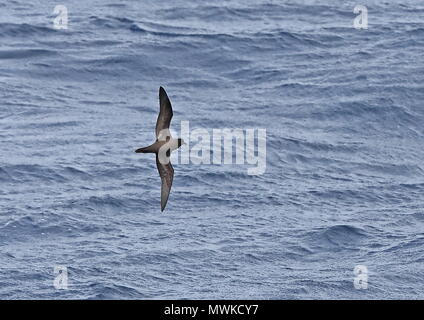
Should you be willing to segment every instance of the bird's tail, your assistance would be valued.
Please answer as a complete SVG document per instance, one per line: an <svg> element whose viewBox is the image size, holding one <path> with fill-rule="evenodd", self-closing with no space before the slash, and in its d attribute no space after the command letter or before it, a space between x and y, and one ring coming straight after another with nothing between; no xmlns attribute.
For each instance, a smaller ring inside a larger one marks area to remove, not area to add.
<svg viewBox="0 0 424 320"><path fill-rule="evenodd" d="M158 149L153 146L155 145L153 145L146 147L137 149L137 150L134 151L137 153L156 153L156 149Z"/></svg>

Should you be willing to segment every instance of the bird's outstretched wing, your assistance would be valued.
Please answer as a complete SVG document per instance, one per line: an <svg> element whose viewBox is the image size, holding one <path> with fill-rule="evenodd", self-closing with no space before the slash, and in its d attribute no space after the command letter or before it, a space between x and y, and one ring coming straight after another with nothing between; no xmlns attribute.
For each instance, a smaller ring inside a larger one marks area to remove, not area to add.
<svg viewBox="0 0 424 320"><path fill-rule="evenodd" d="M160 162L158 154L156 154L156 162L159 174L161 178L162 183L161 188L161 211L163 211L164 210L168 200L173 180L174 172L174 170L169 160L168 164L163 164Z"/></svg>
<svg viewBox="0 0 424 320"><path fill-rule="evenodd" d="M173 113L171 103L165 91L162 87L160 87L159 92L160 111L157 119L156 128L156 137L158 140L160 132L166 132L165 135L170 135L169 132L169 128L171 120L173 116ZM162 130L167 130L165 131Z"/></svg>

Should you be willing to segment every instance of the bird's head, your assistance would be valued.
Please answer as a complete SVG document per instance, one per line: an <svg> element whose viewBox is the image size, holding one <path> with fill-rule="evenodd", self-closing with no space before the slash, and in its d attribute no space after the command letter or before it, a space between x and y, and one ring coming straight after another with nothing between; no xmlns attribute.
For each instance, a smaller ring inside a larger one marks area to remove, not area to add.
<svg viewBox="0 0 424 320"><path fill-rule="evenodd" d="M178 147L182 147L181 146L186 144L183 139L179 138L178 139Z"/></svg>

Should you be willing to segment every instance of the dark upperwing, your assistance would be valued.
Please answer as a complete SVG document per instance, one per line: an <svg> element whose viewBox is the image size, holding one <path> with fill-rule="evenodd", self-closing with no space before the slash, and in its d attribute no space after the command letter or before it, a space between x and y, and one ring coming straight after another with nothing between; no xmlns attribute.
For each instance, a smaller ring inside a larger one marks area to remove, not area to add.
<svg viewBox="0 0 424 320"><path fill-rule="evenodd" d="M163 164L160 162L158 154L156 154L156 162L158 171L161 178L161 211L163 211L164 210L168 200L173 180L174 174L174 170L169 160L168 164Z"/></svg>
<svg viewBox="0 0 424 320"><path fill-rule="evenodd" d="M156 138L158 138L161 131L161 130L168 129L168 134L169 132L169 128L171 120L173 116L173 113L171 103L163 87L160 87L159 91L160 111L157 119L156 128Z"/></svg>

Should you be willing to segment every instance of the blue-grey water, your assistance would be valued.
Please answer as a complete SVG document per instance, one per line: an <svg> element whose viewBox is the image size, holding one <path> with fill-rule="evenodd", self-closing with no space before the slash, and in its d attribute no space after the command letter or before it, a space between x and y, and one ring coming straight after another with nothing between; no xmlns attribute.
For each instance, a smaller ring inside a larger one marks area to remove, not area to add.
<svg viewBox="0 0 424 320"><path fill-rule="evenodd" d="M254 1L238 0L206 2L172 1L69 0L61 2L12 0L0 2L0 299L153 299L157 298L360 299L424 298L424 82L424 3L420 1L364 1L368 9L368 29L357 30L353 26L355 1ZM153 143L158 104L158 87L165 86L174 107L173 128L178 132L181 121L189 121L192 128L265 128L267 132L267 166L264 175L249 176L244 165L175 164L174 184L165 213L160 213L160 182L153 155L135 154L133 149ZM68 29L53 29L54 6L65 4L69 15ZM354 266L363 264L368 270L368 289L354 289ZM68 267L68 290L54 288L54 266Z"/></svg>

